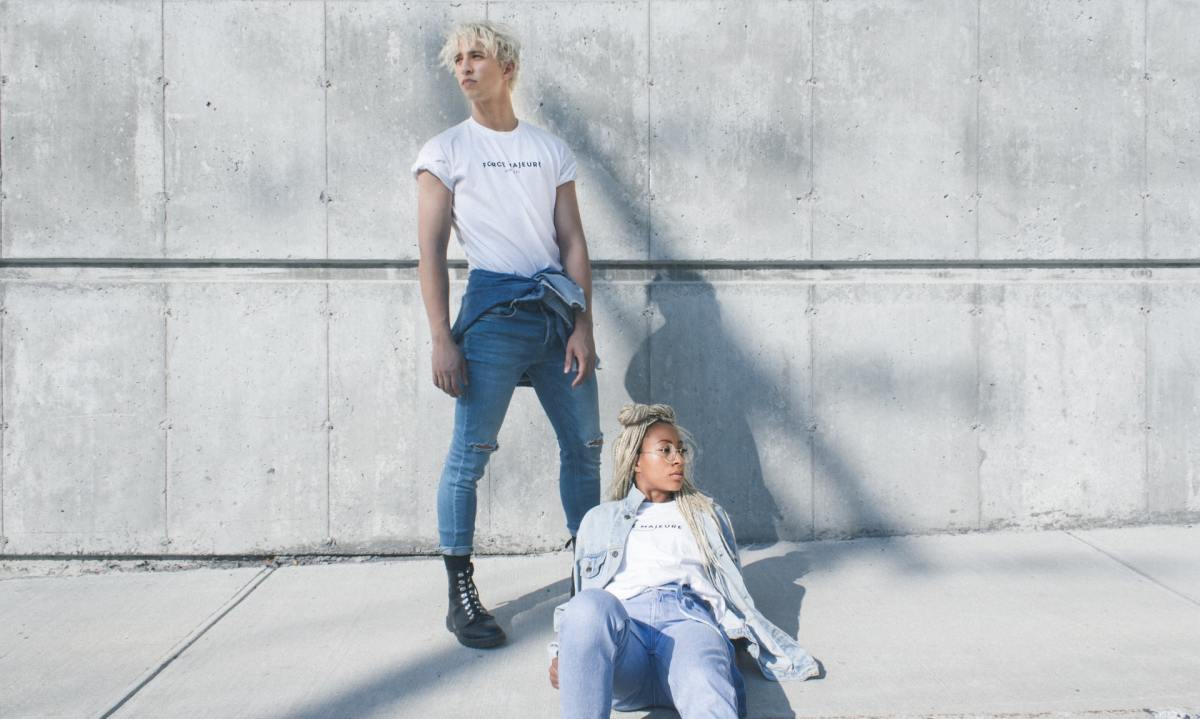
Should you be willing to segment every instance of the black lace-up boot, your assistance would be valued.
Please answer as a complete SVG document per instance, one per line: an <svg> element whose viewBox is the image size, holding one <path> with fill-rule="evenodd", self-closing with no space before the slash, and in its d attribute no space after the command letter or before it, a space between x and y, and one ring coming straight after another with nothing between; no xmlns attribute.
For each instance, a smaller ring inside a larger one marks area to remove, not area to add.
<svg viewBox="0 0 1200 719"><path fill-rule="evenodd" d="M453 557L445 556L449 586L449 609L446 621L447 629L454 634L460 643L471 648L490 648L502 644L506 639L506 635L495 619L481 604L473 578L473 566L467 557Z"/></svg>

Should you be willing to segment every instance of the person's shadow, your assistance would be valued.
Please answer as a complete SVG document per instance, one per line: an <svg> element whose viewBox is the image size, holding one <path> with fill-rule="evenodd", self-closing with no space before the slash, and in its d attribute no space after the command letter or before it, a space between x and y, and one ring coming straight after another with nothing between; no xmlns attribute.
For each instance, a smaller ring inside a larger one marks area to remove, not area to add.
<svg viewBox="0 0 1200 719"><path fill-rule="evenodd" d="M665 403L673 406L681 424L691 432L697 445L692 464L696 469L693 478L705 493L713 496L728 513L738 533L739 542L775 542L780 538L775 524L782 519L779 508L764 483L759 451L748 418L749 412L765 400L762 394L774 387L756 387L745 379L760 374L726 333L721 320L721 309L712 285L694 271L676 271L667 276L660 274L650 286L650 303L666 322L641 343L631 360L625 379L626 392L637 403Z"/></svg>
<svg viewBox="0 0 1200 719"><path fill-rule="evenodd" d="M809 557L804 551L791 551L787 555L764 558L742 568L744 581L759 610L770 621L794 639L799 632L801 610L806 590L799 582L810 569ZM792 719L795 714L781 685L762 676L752 658L743 651L739 651L739 664L746 686L749 716ZM821 673L809 682L825 678L824 664L817 658Z"/></svg>

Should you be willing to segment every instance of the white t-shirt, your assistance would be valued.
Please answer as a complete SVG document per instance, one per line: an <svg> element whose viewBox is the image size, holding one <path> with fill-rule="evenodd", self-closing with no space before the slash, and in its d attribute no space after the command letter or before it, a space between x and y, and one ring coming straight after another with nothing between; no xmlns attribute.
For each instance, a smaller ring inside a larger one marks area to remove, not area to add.
<svg viewBox="0 0 1200 719"><path fill-rule="evenodd" d="M648 589L672 583L687 584L709 604L717 621L720 621L725 609L724 600L708 579L704 569L703 558L692 532L685 522L675 501L657 503L644 502L639 506L633 527L627 539L624 556L616 574L604 588L619 599L628 599Z"/></svg>
<svg viewBox="0 0 1200 719"><path fill-rule="evenodd" d="M557 187L576 178L576 162L566 142L547 131L521 120L512 132L500 132L486 128L471 117L433 137L422 147L412 168L414 177L423 169L433 174L453 193L452 222L470 267L530 277L542 269L562 270L553 217Z"/></svg>

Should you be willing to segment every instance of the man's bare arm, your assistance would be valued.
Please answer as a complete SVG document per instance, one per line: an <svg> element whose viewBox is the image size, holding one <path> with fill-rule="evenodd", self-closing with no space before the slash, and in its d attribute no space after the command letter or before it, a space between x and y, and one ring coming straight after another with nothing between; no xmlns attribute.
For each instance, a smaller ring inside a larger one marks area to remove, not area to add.
<svg viewBox="0 0 1200 719"><path fill-rule="evenodd" d="M449 305L449 282L446 257L451 227L452 193L438 178L428 171L418 173L418 210L419 276L422 296L430 328L432 341L432 371L434 384L448 394L455 397L459 396L467 383L467 370L465 360L450 334Z"/></svg>
<svg viewBox="0 0 1200 719"><path fill-rule="evenodd" d="M568 341L564 361L564 373L569 372L573 363L577 364L577 374L571 385L577 388L595 368L596 356L593 334L590 260L580 217L574 181L561 184L557 190L554 214L554 221L561 260L566 274L583 289L587 306L586 312L576 312L574 331Z"/></svg>

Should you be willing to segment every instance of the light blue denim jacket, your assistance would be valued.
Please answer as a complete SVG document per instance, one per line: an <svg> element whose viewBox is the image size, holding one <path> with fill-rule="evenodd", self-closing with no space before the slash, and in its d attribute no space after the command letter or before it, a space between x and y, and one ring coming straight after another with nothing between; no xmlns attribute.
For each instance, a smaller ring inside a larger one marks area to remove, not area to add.
<svg viewBox="0 0 1200 719"><path fill-rule="evenodd" d="M725 599L726 611L720 621L721 628L730 639L745 638L748 642L747 649L766 678L774 680L806 680L820 673L816 660L791 637L768 620L756 607L744 583L731 522L723 509L715 505L720 524L719 528L709 517L704 517L704 530L717 561L715 587ZM576 538L573 577L576 592L606 586L619 569L638 508L646 498L636 487L632 487L624 500L605 502L590 510L583 519ZM555 608L554 629L557 635L561 614L566 609L564 604ZM550 644L551 655L556 655L557 641Z"/></svg>

